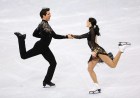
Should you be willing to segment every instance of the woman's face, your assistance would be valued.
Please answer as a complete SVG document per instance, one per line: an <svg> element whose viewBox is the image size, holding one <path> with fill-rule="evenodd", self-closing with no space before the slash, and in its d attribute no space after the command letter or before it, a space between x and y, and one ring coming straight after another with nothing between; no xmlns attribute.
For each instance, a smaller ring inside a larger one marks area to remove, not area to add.
<svg viewBox="0 0 140 98"><path fill-rule="evenodd" d="M87 27L91 27L91 22L87 21L86 26Z"/></svg>

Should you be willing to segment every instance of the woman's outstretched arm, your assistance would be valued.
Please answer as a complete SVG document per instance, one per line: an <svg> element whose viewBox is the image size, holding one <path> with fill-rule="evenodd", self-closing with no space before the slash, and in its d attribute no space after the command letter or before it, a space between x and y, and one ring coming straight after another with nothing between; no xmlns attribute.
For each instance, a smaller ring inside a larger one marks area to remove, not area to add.
<svg viewBox="0 0 140 98"><path fill-rule="evenodd" d="M86 34L78 35L72 35L74 34L70 35L76 39L80 39L89 37L88 36L88 33L84 33Z"/></svg>

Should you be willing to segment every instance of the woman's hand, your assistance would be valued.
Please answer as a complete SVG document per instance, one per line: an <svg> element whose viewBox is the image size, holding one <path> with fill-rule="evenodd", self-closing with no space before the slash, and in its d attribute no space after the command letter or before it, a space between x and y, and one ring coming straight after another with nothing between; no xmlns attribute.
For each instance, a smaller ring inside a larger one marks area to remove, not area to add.
<svg viewBox="0 0 140 98"><path fill-rule="evenodd" d="M67 35L69 39L73 39L74 37L73 38L72 34L69 34Z"/></svg>
<svg viewBox="0 0 140 98"><path fill-rule="evenodd" d="M96 52L93 51L92 54L93 57L96 57L97 53L96 55Z"/></svg>

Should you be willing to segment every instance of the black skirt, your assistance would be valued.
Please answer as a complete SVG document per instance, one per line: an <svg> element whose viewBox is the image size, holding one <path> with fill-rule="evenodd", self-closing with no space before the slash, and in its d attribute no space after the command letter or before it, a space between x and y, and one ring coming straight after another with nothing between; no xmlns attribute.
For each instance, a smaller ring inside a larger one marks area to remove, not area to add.
<svg viewBox="0 0 140 98"><path fill-rule="evenodd" d="M101 54L109 56L113 61L113 57L114 58L112 53L111 52L107 53L101 46L97 46L99 47L96 47L96 49L98 52L97 53L97 57L94 57L91 55L88 62L92 61L93 60L99 59L98 63L103 63L103 62L99 57L98 55Z"/></svg>

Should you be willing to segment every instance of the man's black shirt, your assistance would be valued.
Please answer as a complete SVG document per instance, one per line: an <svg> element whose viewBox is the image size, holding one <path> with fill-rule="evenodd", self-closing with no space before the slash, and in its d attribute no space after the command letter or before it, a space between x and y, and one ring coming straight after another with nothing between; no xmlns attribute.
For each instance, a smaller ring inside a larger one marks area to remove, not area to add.
<svg viewBox="0 0 140 98"><path fill-rule="evenodd" d="M42 20L41 22L35 30L34 29L33 35L34 37L41 38L41 40L40 40L42 43L43 45L43 43L48 46L49 46L50 42L51 42L52 38L59 39L69 38L66 36L56 34L46 20Z"/></svg>

